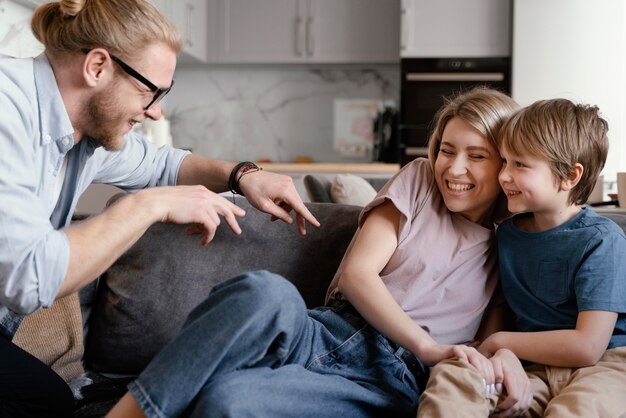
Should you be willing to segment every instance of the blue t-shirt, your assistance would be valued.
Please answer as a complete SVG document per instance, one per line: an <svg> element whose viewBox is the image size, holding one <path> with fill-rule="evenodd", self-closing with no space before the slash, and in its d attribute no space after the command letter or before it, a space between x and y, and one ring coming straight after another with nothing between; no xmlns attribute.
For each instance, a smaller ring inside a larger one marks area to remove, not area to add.
<svg viewBox="0 0 626 418"><path fill-rule="evenodd" d="M518 215L500 225L497 231L497 237L502 287L506 300L515 314L518 331L531 332L561 329L575 329L579 311L593 310L618 312L618 319L608 348L626 346L626 238L622 229L612 221L584 207L574 218L555 228L541 232L526 232L515 227L515 221L526 215Z"/></svg>

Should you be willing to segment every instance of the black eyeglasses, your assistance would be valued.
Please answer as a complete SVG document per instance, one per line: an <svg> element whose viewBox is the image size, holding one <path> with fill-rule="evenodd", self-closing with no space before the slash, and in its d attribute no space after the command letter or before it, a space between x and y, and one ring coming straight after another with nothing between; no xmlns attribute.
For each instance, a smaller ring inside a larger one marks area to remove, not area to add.
<svg viewBox="0 0 626 418"><path fill-rule="evenodd" d="M174 84L174 79L168 88L160 88L151 82L146 78L123 61L117 57L112 54L109 54L112 60L118 64L126 73L134 78L139 81L151 90L154 94L153 98L149 104L143 110L149 110L160 101L162 100L164 96L168 94L172 88ZM87 49L83 49L83 53L87 53L91 50Z"/></svg>

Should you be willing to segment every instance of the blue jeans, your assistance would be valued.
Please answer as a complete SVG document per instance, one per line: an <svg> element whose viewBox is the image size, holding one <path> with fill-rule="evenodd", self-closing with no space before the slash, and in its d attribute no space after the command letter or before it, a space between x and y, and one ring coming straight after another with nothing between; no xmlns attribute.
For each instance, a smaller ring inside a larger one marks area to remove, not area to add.
<svg viewBox="0 0 626 418"><path fill-rule="evenodd" d="M415 416L419 394L417 382L400 357L404 349L394 349L384 337L370 326L348 303L308 310L296 288L284 278L265 271L242 275L216 286L206 300L191 312L179 336L162 350L135 382L129 385L130 392L148 417L340 417Z"/></svg>

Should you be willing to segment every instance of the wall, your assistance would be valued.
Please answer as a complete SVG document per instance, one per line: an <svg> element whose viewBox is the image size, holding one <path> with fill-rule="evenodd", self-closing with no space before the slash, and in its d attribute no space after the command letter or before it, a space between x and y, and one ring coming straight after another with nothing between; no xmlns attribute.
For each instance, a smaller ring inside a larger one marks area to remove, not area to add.
<svg viewBox="0 0 626 418"><path fill-rule="evenodd" d="M609 124L610 152L604 172L604 178L614 182L617 171L626 171L626 125L626 2L613 0L521 0L514 3L513 62L513 97L525 106L536 100L551 97L564 97L575 101L598 105Z"/></svg>
<svg viewBox="0 0 626 418"><path fill-rule="evenodd" d="M42 45L35 40L30 31L30 18L32 10L18 4L5 0L0 0L0 53L14 56L23 57L34 56L40 53L43 49Z"/></svg>
<svg viewBox="0 0 626 418"><path fill-rule="evenodd" d="M399 104L399 66L387 66L376 68L326 66L318 68L284 66L238 66L234 67L212 66L179 67L175 75L176 86L163 102L163 108L170 119L174 146L191 149L197 154L219 159L234 160L254 160L265 158L275 161L291 161L301 155L323 162L360 162L368 159L344 159L333 149L334 99L361 99L390 100ZM29 21L32 10L6 0L0 0L0 53L23 57L37 55L42 49L30 32Z"/></svg>
<svg viewBox="0 0 626 418"><path fill-rule="evenodd" d="M317 161L337 162L346 161L359 162L342 158L333 149L333 99L347 98L356 99L389 99L399 103L399 68L392 67L370 69L329 67L313 69L286 66L266 67L239 67L179 68L175 76L176 85L165 105L172 124L172 135L177 146L191 149L198 154L233 160L269 158L274 161L290 161L299 156L308 156Z"/></svg>

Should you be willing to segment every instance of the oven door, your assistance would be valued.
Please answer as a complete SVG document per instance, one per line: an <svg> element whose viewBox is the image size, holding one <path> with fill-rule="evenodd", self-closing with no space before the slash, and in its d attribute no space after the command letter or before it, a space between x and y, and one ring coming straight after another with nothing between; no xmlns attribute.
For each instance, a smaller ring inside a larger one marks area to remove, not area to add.
<svg viewBox="0 0 626 418"><path fill-rule="evenodd" d="M401 163L405 164L416 157L427 155L427 144L437 112L444 103L446 97L468 90L477 86L487 86L501 91L508 94L510 90L510 64L508 58L477 58L473 59L406 59L402 61L401 101L399 131L402 154Z"/></svg>

